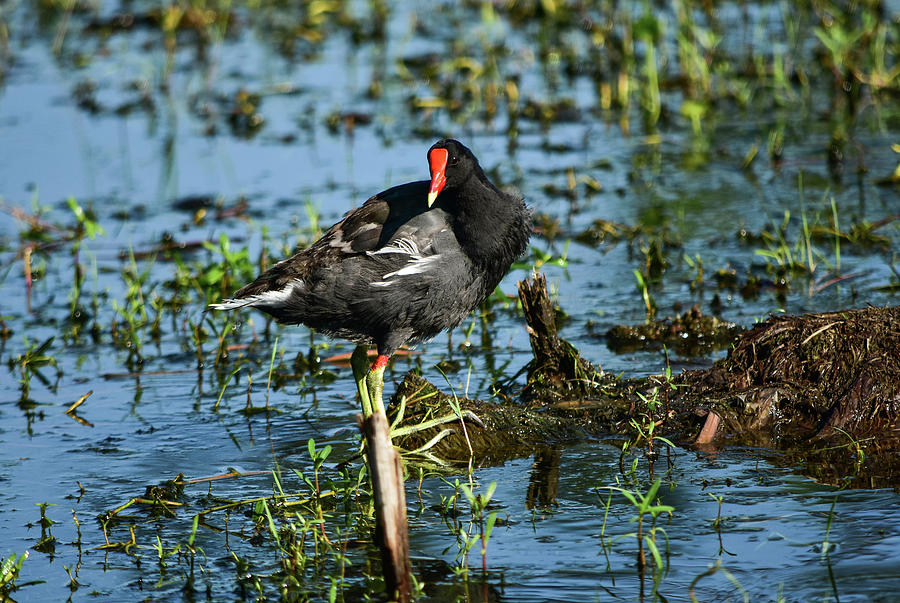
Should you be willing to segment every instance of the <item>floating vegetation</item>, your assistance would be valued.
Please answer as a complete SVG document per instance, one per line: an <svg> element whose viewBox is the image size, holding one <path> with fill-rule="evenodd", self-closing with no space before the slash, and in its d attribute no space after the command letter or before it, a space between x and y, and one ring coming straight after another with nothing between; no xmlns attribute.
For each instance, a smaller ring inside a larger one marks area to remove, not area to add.
<svg viewBox="0 0 900 603"><path fill-rule="evenodd" d="M639 349L659 349L664 346L674 350L682 356L686 357L707 355L710 351L730 346L738 334L743 330L740 326L716 317L702 314L698 306L694 306L687 311L669 318L638 325L618 325L610 329L603 334L609 347L618 353L633 351Z"/></svg>

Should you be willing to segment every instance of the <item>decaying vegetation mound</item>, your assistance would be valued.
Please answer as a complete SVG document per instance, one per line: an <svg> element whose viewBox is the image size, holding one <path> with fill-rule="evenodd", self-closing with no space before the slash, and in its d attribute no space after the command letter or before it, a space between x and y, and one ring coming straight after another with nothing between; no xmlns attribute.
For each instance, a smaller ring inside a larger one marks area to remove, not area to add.
<svg viewBox="0 0 900 603"><path fill-rule="evenodd" d="M728 433L758 433L766 443L770 437L788 443L810 437L830 435L838 428L856 437L898 435L897 417L900 410L900 308L867 308L831 313L770 318L739 337L728 357L707 371L688 371L677 379L684 398L716 409L724 417L734 417L738 421L725 427Z"/></svg>
<svg viewBox="0 0 900 603"><path fill-rule="evenodd" d="M395 399L406 398L406 422L449 413L453 402L475 413L481 420L439 427L402 438L397 443L409 451L427 444L438 435L443 437L429 448L429 454L455 463L474 458L479 464L493 463L578 438L616 435L631 439L643 437L636 425L682 445L694 445L703 429L702 441L717 445L729 443L766 447L778 461L802 465L808 473L829 482L843 481L858 486L896 486L900 479L900 308L869 308L822 314L774 317L738 335L728 356L708 369L637 379L616 379L583 359L572 345L558 337L555 312L541 274L519 284L519 293L528 326L534 358L529 364L527 385L519 394L520 403L499 403L455 398L445 394L420 377L409 374L398 389Z"/></svg>

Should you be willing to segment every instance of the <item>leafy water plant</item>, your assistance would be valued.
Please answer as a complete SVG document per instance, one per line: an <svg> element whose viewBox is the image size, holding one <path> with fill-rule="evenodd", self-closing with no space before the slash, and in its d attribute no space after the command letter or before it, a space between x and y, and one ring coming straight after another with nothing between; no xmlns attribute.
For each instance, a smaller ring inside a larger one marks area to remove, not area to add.
<svg viewBox="0 0 900 603"><path fill-rule="evenodd" d="M447 527L456 539L455 545L457 549L456 558L457 566L453 569L456 573L467 577L469 569L469 557L472 549L480 543L480 551L482 558L482 572L487 573L487 547L498 518L500 511L488 511L497 486L497 482L491 482L484 492L479 492L475 482L464 483L457 479L451 482L442 477L441 481L453 488L453 493L446 497L441 494L441 514ZM459 520L462 514L459 504L461 498L465 499L469 508L469 518L468 522ZM450 545L444 552L448 552L454 545Z"/></svg>
<svg viewBox="0 0 900 603"><path fill-rule="evenodd" d="M55 522L46 515L47 508L55 505L51 503L43 502L35 504L40 508L40 519L38 523L41 529L41 535L39 541L34 545L33 549L40 552L49 554L52 556L54 553L57 540L52 534L51 527Z"/></svg>
<svg viewBox="0 0 900 603"><path fill-rule="evenodd" d="M492 511L485 515L497 486L497 482L491 482L483 493L476 493L473 487L464 483L460 486L469 504L474 522L477 526L478 533L474 535L467 535L466 550L467 555L473 544L480 540L481 545L482 567L483 572L487 572L487 546L500 511Z"/></svg>
<svg viewBox="0 0 900 603"><path fill-rule="evenodd" d="M720 495L716 495L712 493L708 493L710 497L717 502L717 513L716 518L712 521L712 525L718 536L719 542L719 556L723 553L733 556L736 554L730 552L725 549L722 536L722 527L723 523L722 512L722 508L724 500L724 496Z"/></svg>
<svg viewBox="0 0 900 603"><path fill-rule="evenodd" d="M150 547L156 552L157 563L161 573L164 573L167 566L167 559L181 552L181 545L177 544L172 548L167 550L164 545L158 534L156 534L156 543L151 543Z"/></svg>
<svg viewBox="0 0 900 603"><path fill-rule="evenodd" d="M675 444L665 437L655 433L658 427L664 424L669 415L668 402L668 393L676 387L672 380L671 368L667 365L664 375L665 383L661 386L657 385L650 390L649 395L641 392L635 392L642 403L641 408L636 408L634 413L638 418L631 417L630 424L634 431L634 437L622 443L622 455L620 459L620 466L624 467L624 457L627 451L643 445L645 449L645 455L649 463L649 470L652 479L654 468L654 464L659 455L659 444L665 444L671 448L675 448ZM665 403L659 398L661 387L665 395ZM632 464L632 475L634 475L637 457Z"/></svg>
<svg viewBox="0 0 900 603"><path fill-rule="evenodd" d="M648 280L642 272L637 269L633 270L638 290L640 293L643 300L646 311L646 318L647 322L652 321L656 314L657 309L657 305L655 300L650 292Z"/></svg>
<svg viewBox="0 0 900 603"><path fill-rule="evenodd" d="M845 447L854 455L855 459L854 466L856 473L858 473L866 459L864 441L871 441L875 439L874 437L863 440L859 440L843 429L839 427L835 427L835 431L840 433L847 437L848 443L842 446L838 446L838 448Z"/></svg>
<svg viewBox="0 0 900 603"><path fill-rule="evenodd" d="M35 377L44 385L54 392L62 373L54 356L50 355L48 352L56 336L51 336L39 344L33 342L26 336L24 342L27 350L8 361L9 370L13 371L18 370L20 376L19 380L20 388L20 401L25 401L29 399L32 378ZM56 382L52 383L43 373L41 369L49 366L56 368Z"/></svg>
<svg viewBox="0 0 900 603"><path fill-rule="evenodd" d="M147 308L151 306L148 302L155 286L151 279L152 269L156 259L152 257L143 270L139 269L133 250L129 249L127 266L121 270L121 276L126 286L124 304L120 305L116 298L111 301L114 312L125 322L125 327L120 331L117 322L114 318L111 329L113 340L123 346L129 352L126 363L132 371L142 361L143 331L149 324Z"/></svg>
<svg viewBox="0 0 900 603"><path fill-rule="evenodd" d="M696 276L690 281L690 287L692 291L699 291L703 289L704 283L704 276L703 261L699 253L693 258L686 254L683 254L683 260L691 269L696 271Z"/></svg>
<svg viewBox="0 0 900 603"><path fill-rule="evenodd" d="M80 254L83 240L85 236L91 240L106 233L92 212L87 212L73 197L69 197L67 204L75 217L77 224L72 235L71 251L73 260L73 285L69 294L70 306L70 316L76 320L81 312L80 303L81 290L84 278L84 268L80 261Z"/></svg>
<svg viewBox="0 0 900 603"><path fill-rule="evenodd" d="M528 270L539 270L544 266L553 266L565 269L569 266L567 258L571 241L567 239L564 243L562 251L558 256L549 251L545 251L533 246L530 249L530 257L528 262L518 262L514 263L512 268L524 268Z"/></svg>
<svg viewBox="0 0 900 603"><path fill-rule="evenodd" d="M233 249L231 242L227 235L222 233L219 238L218 245L208 242L204 242L204 247L210 252L221 256L221 261L212 265L206 264L199 266L196 276L196 282L199 288L206 296L207 302L230 295L242 283L252 279L255 275L256 268L250 260L248 248L244 247Z"/></svg>
<svg viewBox="0 0 900 603"><path fill-rule="evenodd" d="M639 445L643 441L646 445L648 458L654 459L658 454L657 447L657 442L663 442L674 449L674 444L666 438L654 433L657 427L663 423L665 419L655 419L652 412L648 412L642 416L642 420L631 419L630 422L636 433L636 438L631 446ZM652 398L648 398L639 392L638 395L650 409L652 404L658 406L657 392L654 391Z"/></svg>
<svg viewBox="0 0 900 603"><path fill-rule="evenodd" d="M369 494L362 489L366 482L364 465L355 476L346 465L335 472L324 465L332 450L329 445L319 448L312 438L306 446L313 464L310 476L296 469L291 473L300 480L301 490L295 493L285 492L279 473L273 473L273 491L270 495L241 500L225 500L212 496L204 498L205 508L192 516L190 533L172 547L154 534L154 543L142 545L135 524L130 525L127 542L109 542L100 548L135 555L143 547L154 551L160 574L160 585L173 579L165 576L177 566L186 588L193 589L195 560L206 556L196 541L199 527L223 534L232 556L241 589L261 595L279 591L284 598L293 599L315 596L332 600L348 600L344 594L346 569L357 562L350 553L352 541L369 535L373 522ZM238 551L242 540L254 546L271 546L276 558L276 569L261 572ZM135 498L100 519L105 531L114 525L121 511L134 504L148 509L147 498ZM186 481L180 476L172 482L177 488L224 478L239 478L242 474L232 473ZM217 525L216 516L222 518L224 529ZM200 568L205 576L207 569L202 564ZM165 505L172 506L175 501L167 500ZM162 495L173 499L175 493ZM229 546L229 534L234 542Z"/></svg>
<svg viewBox="0 0 900 603"><path fill-rule="evenodd" d="M650 552L652 561L653 596L655 597L658 588L668 568L669 558L669 540L665 529L657 525L657 520L662 515L667 513L671 519L674 512L674 506L660 504L657 500L657 494L662 482L661 478L657 478L649 488L646 493L642 493L638 490L630 490L615 486L604 486L611 492L618 492L630 502L637 514L630 520L637 523L636 531L616 538L616 540L634 538L638 544L637 561L637 566L641 581L642 590L645 571L648 565L645 549ZM665 542L665 561L660 550L657 538L657 534L662 534ZM644 524L649 520L649 528Z"/></svg>
<svg viewBox="0 0 900 603"><path fill-rule="evenodd" d="M20 571L25 561L29 557L28 550L20 554L12 554L6 558L0 558L0 595L4 600L9 597L9 593L13 592L17 588L16 581Z"/></svg>

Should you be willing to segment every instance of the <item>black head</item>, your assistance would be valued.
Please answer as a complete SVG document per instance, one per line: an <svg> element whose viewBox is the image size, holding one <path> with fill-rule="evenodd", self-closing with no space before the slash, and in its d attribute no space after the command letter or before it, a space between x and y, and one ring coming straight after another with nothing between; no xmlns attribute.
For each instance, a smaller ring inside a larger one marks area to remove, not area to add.
<svg viewBox="0 0 900 603"><path fill-rule="evenodd" d="M431 176L431 185L428 198L428 207L432 205L440 192L445 189L453 189L465 183L469 178L483 174L475 156L468 148L458 141L453 139L443 139L434 144L427 153Z"/></svg>

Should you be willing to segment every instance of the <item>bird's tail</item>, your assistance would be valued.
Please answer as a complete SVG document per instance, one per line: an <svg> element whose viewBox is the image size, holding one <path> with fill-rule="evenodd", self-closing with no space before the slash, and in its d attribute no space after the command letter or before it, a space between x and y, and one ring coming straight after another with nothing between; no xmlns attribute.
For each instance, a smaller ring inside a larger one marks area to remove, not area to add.
<svg viewBox="0 0 900 603"><path fill-rule="evenodd" d="M232 310L251 306L259 300L250 297L248 298L231 298L223 299L220 303L209 304L208 309L213 310Z"/></svg>
<svg viewBox="0 0 900 603"><path fill-rule="evenodd" d="M298 290L302 291L304 284L301 279L294 279L277 289L270 289L267 282L262 282L263 287L259 286L260 281L248 285L237 291L234 298L227 298L216 304L211 304L208 308L216 310L231 310L248 307L254 307L269 312L279 310L291 305L293 297Z"/></svg>

